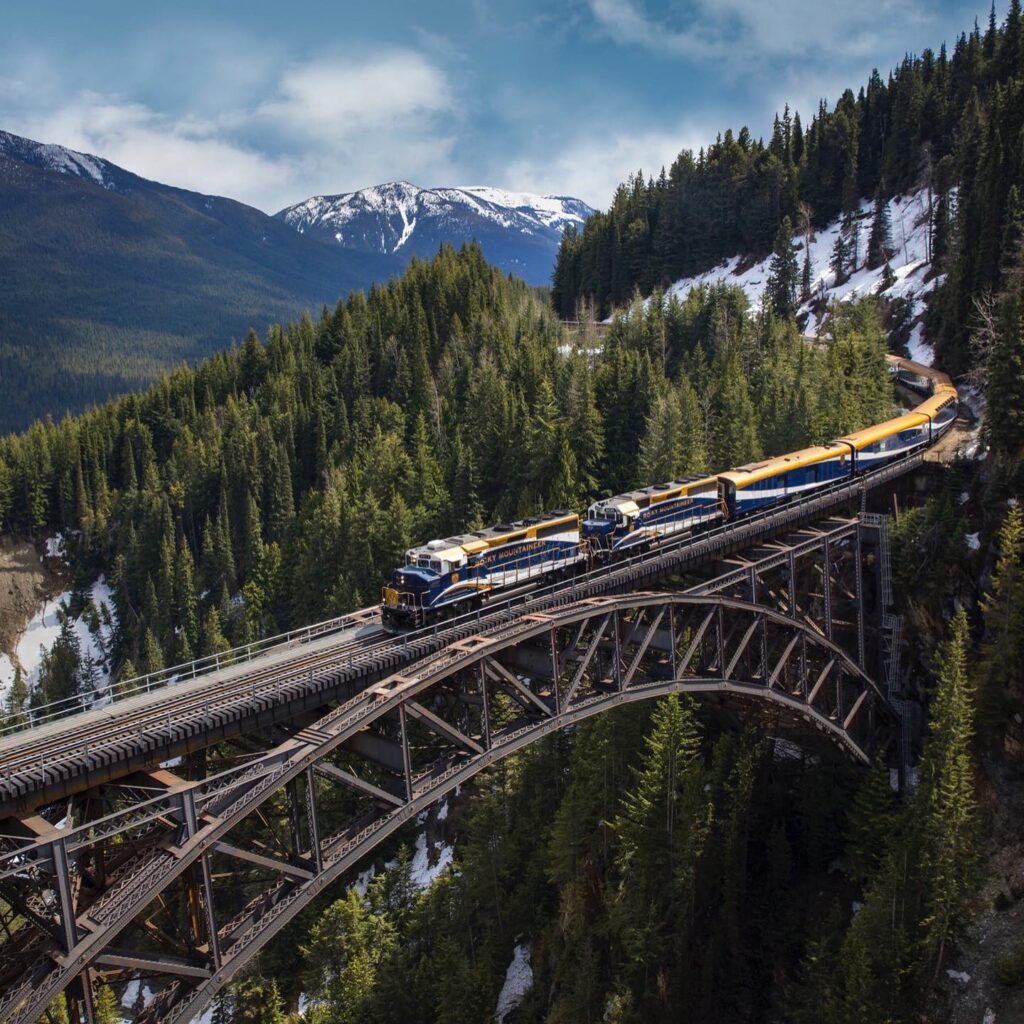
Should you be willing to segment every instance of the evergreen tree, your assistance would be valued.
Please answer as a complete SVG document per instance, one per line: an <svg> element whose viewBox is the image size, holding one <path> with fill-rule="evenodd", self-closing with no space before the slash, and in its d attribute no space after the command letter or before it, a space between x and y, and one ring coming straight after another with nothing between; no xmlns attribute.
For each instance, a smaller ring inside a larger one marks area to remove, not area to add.
<svg viewBox="0 0 1024 1024"><path fill-rule="evenodd" d="M142 647L142 669L144 674L156 672L164 668L164 658L159 644L152 630L147 628L144 635Z"/></svg>
<svg viewBox="0 0 1024 1024"><path fill-rule="evenodd" d="M249 977L238 984L234 992L233 1024L287 1024L287 1019L276 979L264 980Z"/></svg>
<svg viewBox="0 0 1024 1024"><path fill-rule="evenodd" d="M875 876L886 853L893 826L893 799L889 779L889 771L884 760L878 759L859 785L851 811L848 827L847 847L850 877L862 882Z"/></svg>
<svg viewBox="0 0 1024 1024"><path fill-rule="evenodd" d="M791 317L796 312L799 274L795 247L792 242L793 228L788 216L783 218L776 237L774 250L769 266L769 273L765 290L768 303L776 315L783 318Z"/></svg>
<svg viewBox="0 0 1024 1024"><path fill-rule="evenodd" d="M623 799L622 808L612 827L619 841L618 864L621 876L618 898L627 922L627 944L637 976L638 987L654 1005L659 971L671 971L673 958L683 952L694 910L697 863L708 833L710 810L703 788L704 778L699 754L700 736L691 703L673 694L660 700L651 718L651 728L644 742L644 754L633 785Z"/></svg>
<svg viewBox="0 0 1024 1024"><path fill-rule="evenodd" d="M223 633L219 613L217 607L210 607L204 619L199 650L200 657L206 657L222 653L230 649L230 645Z"/></svg>
<svg viewBox="0 0 1024 1024"><path fill-rule="evenodd" d="M96 1024L119 1024L122 1018L119 1005L113 989L108 985L101 985L95 999L95 1016Z"/></svg>
<svg viewBox="0 0 1024 1024"><path fill-rule="evenodd" d="M757 419L749 391L749 387L738 352L735 349L719 369L713 400L714 405L713 454L712 462L715 467L734 467L760 458L762 454L757 428Z"/></svg>
<svg viewBox="0 0 1024 1024"><path fill-rule="evenodd" d="M967 672L968 628L966 612L961 608L953 619L949 637L938 652L938 683L933 704L928 738L921 763L919 795L923 807L924 863L923 877L928 881L923 924L925 949L934 957L936 974L941 969L948 946L962 927L967 901L975 887L979 863L977 798L974 789L974 767L971 747L974 733L974 700Z"/></svg>
<svg viewBox="0 0 1024 1024"><path fill-rule="evenodd" d="M311 930L309 942L303 949L310 995L317 1001L312 1012L314 1024L355 1024L364 1020L372 1001L378 970L394 948L396 938L393 925L385 916L369 912L358 892L349 891L347 895L329 906Z"/></svg>
<svg viewBox="0 0 1024 1024"><path fill-rule="evenodd" d="M841 229L836 236L830 256L830 268L834 276L834 281L836 285L844 283L849 278L850 259L845 234Z"/></svg>
<svg viewBox="0 0 1024 1024"><path fill-rule="evenodd" d="M180 543L175 564L174 583L174 596L176 612L177 639L175 659L177 663L184 663L193 659L199 643L199 630L192 555L187 543Z"/></svg>
<svg viewBox="0 0 1024 1024"><path fill-rule="evenodd" d="M1008 510L999 534L999 556L992 578L991 590L980 603L984 614L985 635L977 677L979 681L979 718L988 729L999 731L1008 730L1019 755L1024 755L1024 734L1012 717L1024 704L1024 518L1018 505Z"/></svg>
<svg viewBox="0 0 1024 1024"><path fill-rule="evenodd" d="M880 186L875 196L872 226L869 238L866 264L869 269L875 269L886 263L895 252L892 243L891 223L888 202L885 197L882 186Z"/></svg>
<svg viewBox="0 0 1024 1024"><path fill-rule="evenodd" d="M990 359L986 392L986 404L989 409L998 410L998 414L986 417L984 425L985 436L997 456L1014 471L1019 467L1024 449L1024 305L1017 317L1004 315L996 336Z"/></svg>

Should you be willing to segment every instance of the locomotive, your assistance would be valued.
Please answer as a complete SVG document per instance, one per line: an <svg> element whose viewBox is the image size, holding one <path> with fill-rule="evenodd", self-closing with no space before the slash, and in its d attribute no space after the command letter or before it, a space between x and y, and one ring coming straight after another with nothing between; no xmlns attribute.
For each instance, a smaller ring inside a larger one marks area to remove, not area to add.
<svg viewBox="0 0 1024 1024"><path fill-rule="evenodd" d="M932 444L951 427L957 415L958 393L946 374L899 357L888 356L891 369L908 388L925 391L928 397L910 412L826 443L716 474L696 476L631 491L591 504L582 523L577 513L562 509L408 549L404 566L393 571L390 584L383 588L381 611L383 624L389 629L406 630L481 607L490 598L512 596L603 561L624 557L770 506L800 498L832 483L869 471Z"/></svg>

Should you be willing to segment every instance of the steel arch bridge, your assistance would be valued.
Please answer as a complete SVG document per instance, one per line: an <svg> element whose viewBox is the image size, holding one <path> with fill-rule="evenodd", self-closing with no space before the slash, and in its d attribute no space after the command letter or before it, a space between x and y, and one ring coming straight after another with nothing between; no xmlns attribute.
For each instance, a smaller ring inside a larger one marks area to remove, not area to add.
<svg viewBox="0 0 1024 1024"><path fill-rule="evenodd" d="M0 1019L18 1024L35 1021L54 996L67 987L75 1010L91 1016L92 977L139 971L165 980L163 989L139 1021L190 1021L284 925L324 889L425 807L501 758L549 733L616 706L675 692L696 694L715 707L763 716L776 734L792 729L861 763L892 737L897 722L884 694L853 658L811 622L730 597L655 592L589 599L551 612L526 615L504 627L466 639L353 697L246 764L194 783L162 770L132 774L119 784L135 801L129 809L69 830L40 826L40 834L16 844L0 860L0 892L25 923L6 938L6 993L0 1003Z"/></svg>
<svg viewBox="0 0 1024 1024"><path fill-rule="evenodd" d="M687 691L730 724L757 715L765 731L863 763L898 731L896 714L873 679L895 679L894 645L886 627L890 590L884 520L864 514L801 527L787 508L788 534L774 517L643 557L541 594L532 600L397 641L363 631L356 640L311 634L214 674L0 739L0 1021L34 1022L56 994L65 992L72 1021L94 1022L94 985L144 979L156 996L138 1021L189 1021L298 911L432 802L506 755L555 730L617 705Z"/></svg>

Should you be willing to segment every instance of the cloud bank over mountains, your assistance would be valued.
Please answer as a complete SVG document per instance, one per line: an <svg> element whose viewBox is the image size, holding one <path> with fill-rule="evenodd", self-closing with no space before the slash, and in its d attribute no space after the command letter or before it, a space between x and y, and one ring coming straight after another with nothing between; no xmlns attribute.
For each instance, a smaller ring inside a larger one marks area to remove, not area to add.
<svg viewBox="0 0 1024 1024"><path fill-rule="evenodd" d="M204 192L228 195L272 212L312 194L336 193L403 178L438 186L481 180L509 189L573 194L602 207L629 168L656 174L684 146L699 148L724 124L748 124L755 135L770 132L772 114L787 100L808 118L822 96L834 102L841 84L864 77L875 64L884 72L902 56L902 40L933 38L936 45L976 14L975 3L892 0L853 5L837 0L689 0L562 0L554 5L525 0L513 10L486 0L456 0L433 8L405 0L379 0L371 12L326 13L317 0L297 0L286 8L256 0L232 20L215 20L199 0L183 0L172 23L141 16L127 0L106 0L109 17L95 20L76 10L59 20L28 4L11 13L0 51L0 128L99 155L144 176Z"/></svg>

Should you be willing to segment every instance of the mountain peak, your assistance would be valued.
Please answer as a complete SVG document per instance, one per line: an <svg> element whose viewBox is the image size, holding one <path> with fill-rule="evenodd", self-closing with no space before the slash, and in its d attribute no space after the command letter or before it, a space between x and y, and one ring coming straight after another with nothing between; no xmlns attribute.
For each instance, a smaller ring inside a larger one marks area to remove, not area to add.
<svg viewBox="0 0 1024 1024"><path fill-rule="evenodd" d="M314 196L275 215L303 234L310 234L348 249L371 253L430 256L444 243L459 245L474 238L479 241L488 259L534 283L548 283L562 232L570 224L582 224L593 211L581 200L569 196L539 195L482 185L423 188L405 180L380 184L344 194Z"/></svg>

